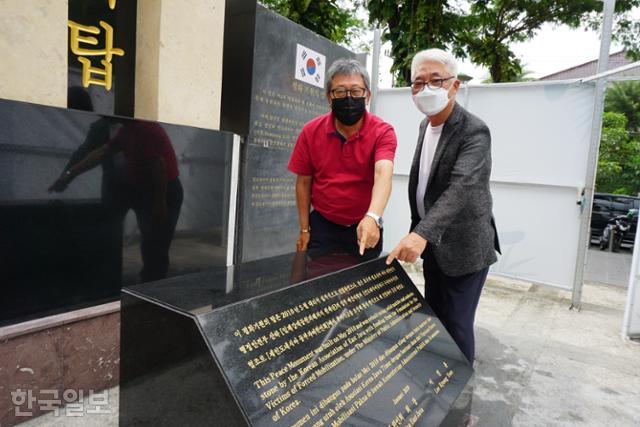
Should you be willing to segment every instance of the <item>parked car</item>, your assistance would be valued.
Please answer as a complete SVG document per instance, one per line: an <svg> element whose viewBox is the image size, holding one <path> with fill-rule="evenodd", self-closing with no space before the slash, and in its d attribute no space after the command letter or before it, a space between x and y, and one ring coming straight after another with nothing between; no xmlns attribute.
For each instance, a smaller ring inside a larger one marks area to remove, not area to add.
<svg viewBox="0 0 640 427"><path fill-rule="evenodd" d="M621 215L627 215L630 210L634 208L634 213L631 219L631 229L625 235L623 242L624 244L633 246L638 223L638 209L640 209L640 198L631 196L601 193L595 193L593 202L591 220L591 235L592 241L599 241L603 231L607 224L611 219Z"/></svg>

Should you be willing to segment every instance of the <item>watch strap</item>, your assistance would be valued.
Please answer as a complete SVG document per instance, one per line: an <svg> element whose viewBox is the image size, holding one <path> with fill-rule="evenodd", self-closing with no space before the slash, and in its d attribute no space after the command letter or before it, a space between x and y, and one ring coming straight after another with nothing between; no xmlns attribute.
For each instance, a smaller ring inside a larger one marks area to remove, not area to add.
<svg viewBox="0 0 640 427"><path fill-rule="evenodd" d="M365 214L365 216L371 217L375 221L379 228L381 228L383 222L382 217L373 212L370 211Z"/></svg>

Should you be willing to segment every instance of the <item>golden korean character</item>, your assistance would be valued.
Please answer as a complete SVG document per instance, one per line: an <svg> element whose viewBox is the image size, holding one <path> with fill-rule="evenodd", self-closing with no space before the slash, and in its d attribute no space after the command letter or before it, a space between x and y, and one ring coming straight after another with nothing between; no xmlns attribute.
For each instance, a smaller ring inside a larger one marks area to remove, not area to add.
<svg viewBox="0 0 640 427"><path fill-rule="evenodd" d="M69 20L67 25L70 29L70 48L73 53L78 56L78 60L83 66L82 78L84 87L94 84L104 86L106 90L110 90L112 85L112 66L111 62L113 55L124 56L124 50L113 47L113 28L107 23L103 21L99 21L99 25L105 30L105 45L103 49L82 47L84 45L97 46L98 42L97 38L87 34L99 35L101 31L98 27L79 24L73 21ZM100 62L103 68L93 66L90 60L83 56L105 56ZM102 76L102 78L96 78L91 76L96 75Z"/></svg>

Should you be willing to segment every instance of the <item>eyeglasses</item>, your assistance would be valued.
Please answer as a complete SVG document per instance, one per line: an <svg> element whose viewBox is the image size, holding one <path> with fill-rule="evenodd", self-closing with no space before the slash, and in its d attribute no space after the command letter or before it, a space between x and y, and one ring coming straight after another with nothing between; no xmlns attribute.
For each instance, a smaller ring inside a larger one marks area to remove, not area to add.
<svg viewBox="0 0 640 427"><path fill-rule="evenodd" d="M456 76L449 76L451 77L443 78L433 79L427 82L423 81L417 81L411 82L411 87L414 92L419 92L423 90L426 85L430 89L437 89L442 88L444 82L454 78Z"/></svg>
<svg viewBox="0 0 640 427"><path fill-rule="evenodd" d="M330 91L332 98L344 98L348 96L355 98L360 98L364 97L366 93L366 89L360 87L356 87L349 90L344 88L340 88L334 89Z"/></svg>

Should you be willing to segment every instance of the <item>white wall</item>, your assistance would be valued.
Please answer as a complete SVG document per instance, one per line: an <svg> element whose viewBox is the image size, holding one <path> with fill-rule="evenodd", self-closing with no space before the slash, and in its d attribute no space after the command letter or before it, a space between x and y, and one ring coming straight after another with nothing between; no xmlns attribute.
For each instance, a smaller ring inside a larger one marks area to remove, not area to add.
<svg viewBox="0 0 640 427"><path fill-rule="evenodd" d="M486 122L491 130L493 166L491 179L495 215L504 256L491 268L493 273L569 289L573 287L577 252L581 211L576 203L584 179L589 145L594 91L594 85L568 82L536 83L525 84L501 84L472 86L462 89L458 95L458 101ZM406 234L409 223L409 208L407 200L407 177L416 143L419 123L422 117L413 105L408 88L378 91L376 113L394 126L399 139L392 196L385 218L385 250L389 251Z"/></svg>
<svg viewBox="0 0 640 427"><path fill-rule="evenodd" d="M67 0L0 0L0 98L29 102L66 108L67 100L67 26L68 4Z"/></svg>
<svg viewBox="0 0 640 427"><path fill-rule="evenodd" d="M165 122L214 129L219 128L222 81L222 65L225 0L139 0L137 14L136 87L135 117Z"/></svg>

